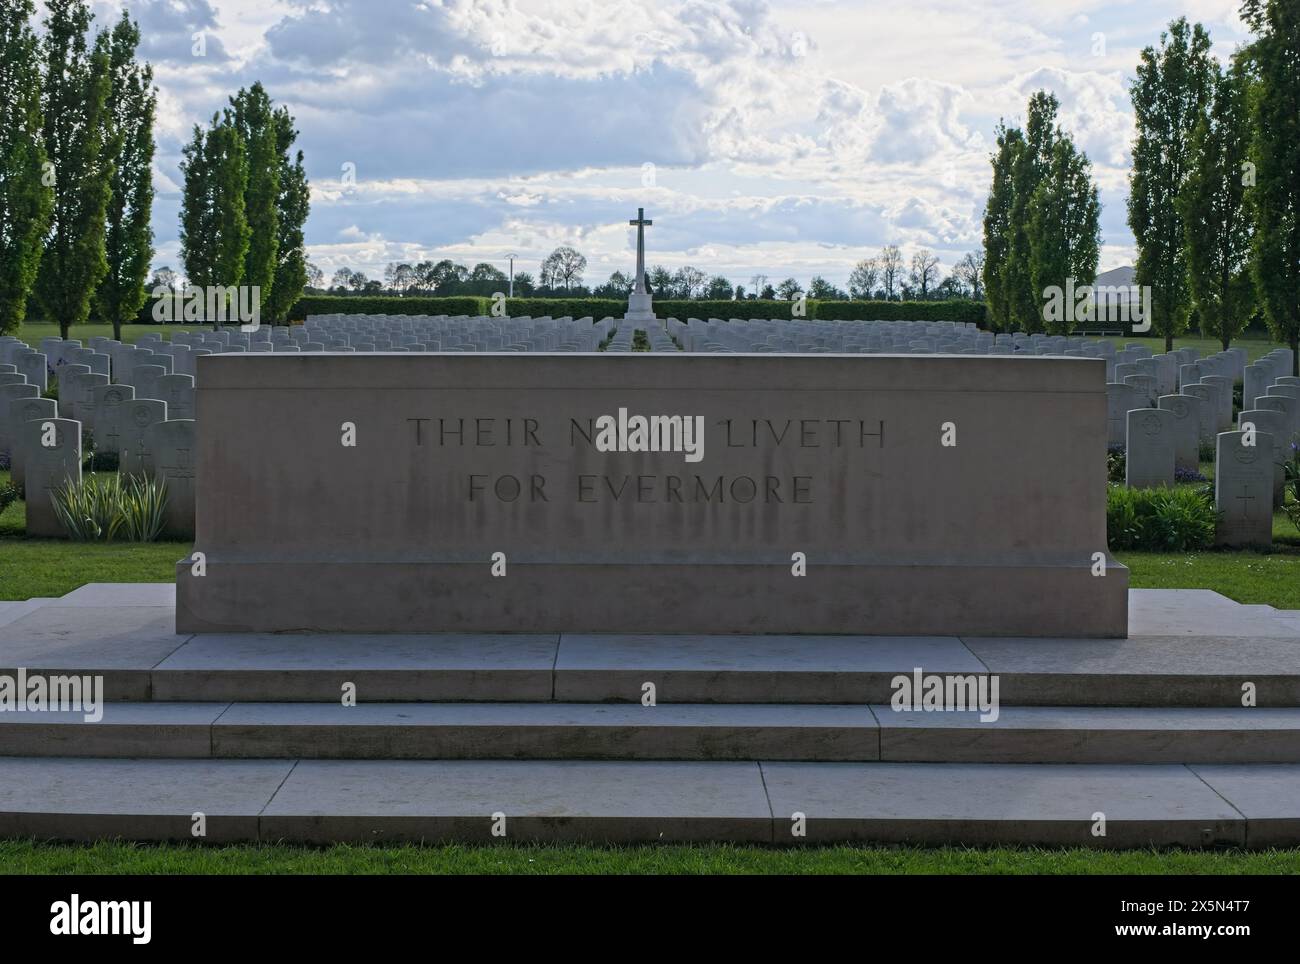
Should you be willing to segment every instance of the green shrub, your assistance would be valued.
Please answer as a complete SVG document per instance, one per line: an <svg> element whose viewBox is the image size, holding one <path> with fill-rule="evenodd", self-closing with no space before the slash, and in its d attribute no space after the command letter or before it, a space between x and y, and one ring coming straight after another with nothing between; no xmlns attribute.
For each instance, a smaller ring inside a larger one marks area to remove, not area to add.
<svg viewBox="0 0 1300 964"><path fill-rule="evenodd" d="M1293 499L1288 499L1283 506L1283 510L1289 520L1296 529L1300 531L1300 501Z"/></svg>
<svg viewBox="0 0 1300 964"><path fill-rule="evenodd" d="M93 474L79 483L69 481L52 492L52 510L72 541L109 541L114 538L121 521L117 507L121 501L121 483L118 475L103 475Z"/></svg>
<svg viewBox="0 0 1300 964"><path fill-rule="evenodd" d="M1108 449L1107 465L1108 469L1108 482L1116 484L1123 484L1126 477L1126 450L1122 445Z"/></svg>
<svg viewBox="0 0 1300 964"><path fill-rule="evenodd" d="M1108 488L1107 511L1107 535L1109 547L1113 550L1175 552L1206 548L1212 545L1217 516L1208 487L1183 486L1172 488L1136 489L1111 484Z"/></svg>
<svg viewBox="0 0 1300 964"><path fill-rule="evenodd" d="M120 508L121 521L119 530L127 542L153 542L161 534L165 521L164 511L167 501L165 482L151 478L131 477L123 487L124 493Z"/></svg>
<svg viewBox="0 0 1300 964"><path fill-rule="evenodd" d="M119 455L113 452L89 450L83 459L82 467L84 472L115 472L119 469L120 460Z"/></svg>
<svg viewBox="0 0 1300 964"><path fill-rule="evenodd" d="M17 487L10 482L0 485L0 516L19 498L19 491Z"/></svg>
<svg viewBox="0 0 1300 964"><path fill-rule="evenodd" d="M1282 464L1284 472L1284 487L1295 501L1300 502L1300 440L1293 440L1285 451L1284 459Z"/></svg>
<svg viewBox="0 0 1300 964"><path fill-rule="evenodd" d="M153 542L162 531L166 501L165 483L155 480L109 474L92 474L79 483L69 481L52 493L53 511L72 541L111 541L119 538L133 542Z"/></svg>

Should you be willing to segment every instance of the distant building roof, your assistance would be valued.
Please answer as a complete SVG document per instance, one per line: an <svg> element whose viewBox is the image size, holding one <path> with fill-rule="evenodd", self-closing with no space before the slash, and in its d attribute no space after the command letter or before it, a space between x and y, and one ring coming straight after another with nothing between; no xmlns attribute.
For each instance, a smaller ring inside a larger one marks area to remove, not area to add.
<svg viewBox="0 0 1300 964"><path fill-rule="evenodd" d="M1123 266L1098 274L1094 283L1099 286L1128 286L1134 284L1135 274L1135 266Z"/></svg>

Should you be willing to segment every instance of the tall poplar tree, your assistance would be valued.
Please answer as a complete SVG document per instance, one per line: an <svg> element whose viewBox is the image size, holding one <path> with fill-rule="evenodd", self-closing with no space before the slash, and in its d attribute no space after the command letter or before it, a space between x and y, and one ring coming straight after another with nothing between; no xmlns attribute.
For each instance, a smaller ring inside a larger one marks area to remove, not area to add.
<svg viewBox="0 0 1300 964"><path fill-rule="evenodd" d="M37 277L36 294L48 317L56 320L65 339L71 326L86 322L95 290L106 273L105 224L116 147L112 140L107 105L109 90L109 37L101 33L88 48L87 37L93 17L85 0L49 0L42 50L45 72L41 91L44 147L52 167L54 199L51 222Z"/></svg>
<svg viewBox="0 0 1300 964"><path fill-rule="evenodd" d="M36 279L53 202L53 191L46 178L46 156L42 138L41 87L39 46L29 23L34 13L33 0L8 0L0 6L0 128L0 335L16 331L24 320L28 298Z"/></svg>
<svg viewBox="0 0 1300 964"><path fill-rule="evenodd" d="M111 33L109 45L110 84L109 111L112 139L118 147L111 183L111 194L107 210L105 245L107 268L96 297L99 313L112 324L115 338L121 339L121 326L133 320L147 299L145 283L154 252L150 220L153 200L152 165L155 148L153 129L156 105L152 68L135 60L141 33L125 11Z"/></svg>
<svg viewBox="0 0 1300 964"><path fill-rule="evenodd" d="M1256 186L1249 191L1255 223L1251 268L1269 332L1292 349L1293 374L1300 375L1300 4L1293 0L1244 0L1242 17L1258 36L1248 50L1259 82L1252 109L1254 135L1252 159L1256 166Z"/></svg>
<svg viewBox="0 0 1300 964"><path fill-rule="evenodd" d="M1030 214L1028 205L1038 186L1046 176L1051 165L1056 134L1056 120L1059 102L1055 96L1045 91L1037 91L1030 98L1024 131L1025 141L1023 149L1019 151L1012 166L1012 200L1007 267L1004 273L1010 317L1020 329L1026 332L1040 332L1044 326L1042 314L1042 291L1034 286L1031 267L1032 254L1029 235Z"/></svg>
<svg viewBox="0 0 1300 964"><path fill-rule="evenodd" d="M1166 351L1172 351L1174 337L1186 330L1190 303L1184 225L1176 203L1192 167L1191 145L1195 128L1206 112L1214 77L1214 64L1209 54L1211 39L1200 23L1190 27L1185 17L1177 19L1161 37L1159 48L1144 48L1131 94L1136 117L1137 135L1133 148L1128 218L1138 249L1134 283L1151 289L1152 328L1165 338Z"/></svg>
<svg viewBox="0 0 1300 964"><path fill-rule="evenodd" d="M247 252L250 244L250 228L245 215L245 195L248 179L248 161L242 137L227 118L215 114L208 131L196 126L190 143L183 148L182 172L184 181L180 218L180 242L185 273L191 285L229 288L243 283Z"/></svg>
<svg viewBox="0 0 1300 964"><path fill-rule="evenodd" d="M1243 58L1236 59L1225 72L1216 70L1211 106L1196 126L1191 145L1191 169L1177 201L1184 229L1184 242L1191 297L1203 335L1218 338L1225 351L1247 324L1255 308L1254 285L1250 270L1253 222L1247 199L1248 185L1253 178L1248 155L1251 141L1250 112L1251 81Z"/></svg>
<svg viewBox="0 0 1300 964"><path fill-rule="evenodd" d="M1051 164L1028 203L1028 235L1030 250L1030 273L1035 291L1042 293L1051 286L1068 293L1070 280L1077 287L1090 285L1095 281L1100 249L1100 204L1098 190L1092 178L1090 163L1085 153L1077 151L1072 140L1058 129L1053 142ZM1043 313L1046 328L1053 334L1067 334L1074 328L1076 303L1057 302L1062 310L1059 315Z"/></svg>
<svg viewBox="0 0 1300 964"><path fill-rule="evenodd" d="M264 309L271 324L288 323L290 311L302 294L308 279L307 258L305 248L304 226L309 212L310 192L303 161L303 153L299 150L291 163L288 159L286 145L286 155L282 167L278 205L278 219L279 241L277 247L277 263L270 297L264 303Z"/></svg>
<svg viewBox="0 0 1300 964"><path fill-rule="evenodd" d="M241 284L260 288L263 304L270 297L275 277L279 239L278 206L282 168L282 153L280 149L280 129L287 119L287 114L282 118L273 108L264 88L259 81L247 89L241 89L230 101L230 107L226 112L227 121L239 135L245 148L247 164L247 181L244 196L244 212L250 234Z"/></svg>
<svg viewBox="0 0 1300 964"><path fill-rule="evenodd" d="M1019 154L1024 148L1024 136L1018 128L1008 128L1001 122L996 132L997 151L991 158L993 176L983 220L983 232L985 256L982 275L991 326L998 331L1010 331L1014 327L1010 309L1010 297L1008 289L1008 263L1010 254L1011 216L1013 201L1012 174Z"/></svg>

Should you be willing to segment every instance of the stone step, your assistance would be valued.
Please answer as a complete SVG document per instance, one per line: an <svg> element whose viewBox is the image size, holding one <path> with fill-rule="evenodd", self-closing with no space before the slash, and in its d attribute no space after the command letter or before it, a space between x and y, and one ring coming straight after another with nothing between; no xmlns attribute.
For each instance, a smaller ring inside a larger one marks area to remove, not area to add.
<svg viewBox="0 0 1300 964"><path fill-rule="evenodd" d="M1219 766L713 762L194 760L2 758L0 762L0 836L81 840L116 838L147 841L430 842L666 842L718 840L799 845L852 841L933 845L1035 845L1101 848L1163 846L1292 846L1300 841L1300 765Z"/></svg>
<svg viewBox="0 0 1300 964"><path fill-rule="evenodd" d="M964 639L938 637L642 636L566 636L561 637L197 636L185 641L147 672L147 684L121 687L128 698L185 701L335 701L350 682L361 701L640 702L650 683L660 703L730 703L853 704L890 702L897 676L911 676L916 668L941 676L997 675L1002 704L1031 706L1240 707L1248 683L1258 706L1300 707L1300 637L1133 637L1127 640Z"/></svg>
<svg viewBox="0 0 1300 964"><path fill-rule="evenodd" d="M1300 763L1300 708L1213 709L1001 707L996 719L982 720L980 712L897 712L887 705L695 704L421 703L360 704L105 702L101 719L87 720L82 712L0 712L0 756L156 757L187 758L725 760L1070 763Z"/></svg>
<svg viewBox="0 0 1300 964"><path fill-rule="evenodd" d="M90 584L0 626L0 675L34 672L102 675L108 700L200 702L334 702L350 687L361 702L535 702L639 704L650 683L660 703L888 704L896 677L914 674L997 676L1002 706L1241 707L1245 691L1262 707L1300 707L1300 618L1265 607L1244 606L1205 590L1135 590L1130 594L1131 636L1122 639L833 636L496 635L468 634L398 635L297 634L189 635L174 633L174 587L166 584Z"/></svg>
<svg viewBox="0 0 1300 964"><path fill-rule="evenodd" d="M14 622L47 604L54 601L52 598L34 597L29 599L20 601L0 601L0 627Z"/></svg>

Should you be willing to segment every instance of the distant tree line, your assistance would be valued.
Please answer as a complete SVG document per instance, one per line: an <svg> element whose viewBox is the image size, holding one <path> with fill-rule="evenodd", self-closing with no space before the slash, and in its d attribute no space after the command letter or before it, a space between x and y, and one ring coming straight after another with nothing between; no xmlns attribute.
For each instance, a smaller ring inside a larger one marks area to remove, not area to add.
<svg viewBox="0 0 1300 964"><path fill-rule="evenodd" d="M860 260L853 268L846 291L817 275L805 287L793 276L772 285L767 275L757 274L748 279L748 285L736 284L723 275L711 275L689 264L673 271L659 264L646 270L646 286L660 300L730 301L739 300L794 300L803 295L816 300L943 300L959 298L982 299L983 251L966 254L946 277L941 277L941 261L927 249L916 250L908 263L897 245L886 245L879 256ZM494 264L480 263L470 268L450 260L388 264L381 280L343 266L327 282L318 268L308 265L308 290L338 294L436 296L486 296L507 291L509 276ZM537 278L523 270L514 274L514 293L516 297L625 299L635 286L635 271L614 271L605 282L590 287L583 283L588 259L570 246L561 246L543 260Z"/></svg>

